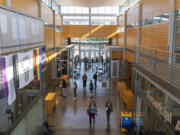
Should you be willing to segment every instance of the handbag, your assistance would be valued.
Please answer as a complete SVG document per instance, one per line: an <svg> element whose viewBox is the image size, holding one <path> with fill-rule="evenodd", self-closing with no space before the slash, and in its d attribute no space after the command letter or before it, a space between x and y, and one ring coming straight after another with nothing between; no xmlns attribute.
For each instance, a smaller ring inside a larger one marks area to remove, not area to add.
<svg viewBox="0 0 180 135"><path fill-rule="evenodd" d="M90 109L88 107L87 112L88 115L90 113Z"/></svg>

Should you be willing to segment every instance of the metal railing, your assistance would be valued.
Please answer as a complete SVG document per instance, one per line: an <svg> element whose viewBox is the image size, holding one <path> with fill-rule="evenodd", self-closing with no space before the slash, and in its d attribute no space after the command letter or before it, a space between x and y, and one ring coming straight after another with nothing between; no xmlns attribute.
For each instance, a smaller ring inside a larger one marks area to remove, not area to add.
<svg viewBox="0 0 180 135"><path fill-rule="evenodd" d="M161 79L173 85L174 87L179 88L180 88L180 53L175 53L163 50L147 47L142 46L140 47L135 47L135 60L137 63L139 65L150 72L157 76Z"/></svg>

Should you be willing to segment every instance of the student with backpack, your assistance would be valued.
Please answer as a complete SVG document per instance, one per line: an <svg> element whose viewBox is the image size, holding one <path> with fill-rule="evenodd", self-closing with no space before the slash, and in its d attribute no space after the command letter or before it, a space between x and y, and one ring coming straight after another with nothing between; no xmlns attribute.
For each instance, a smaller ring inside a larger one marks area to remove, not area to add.
<svg viewBox="0 0 180 135"><path fill-rule="evenodd" d="M92 121L93 119L93 124L95 124L95 117L97 114L97 107L94 100L93 99L90 103L90 105L88 107L87 112L89 116L89 125L91 129Z"/></svg>

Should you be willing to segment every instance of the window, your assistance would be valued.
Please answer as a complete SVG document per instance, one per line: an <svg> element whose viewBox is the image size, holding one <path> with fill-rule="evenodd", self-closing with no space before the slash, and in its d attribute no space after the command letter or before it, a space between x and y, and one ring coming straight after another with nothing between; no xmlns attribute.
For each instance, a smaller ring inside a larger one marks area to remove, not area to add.
<svg viewBox="0 0 180 135"><path fill-rule="evenodd" d="M164 14L157 16L147 19L142 20L142 26L146 25L157 24L158 24L169 21L169 14Z"/></svg>
<svg viewBox="0 0 180 135"><path fill-rule="evenodd" d="M101 7L91 8L91 14L118 14L119 10L119 8L117 7L112 7L106 6L108 7Z"/></svg>
<svg viewBox="0 0 180 135"><path fill-rule="evenodd" d="M89 8L82 7L68 6L61 6L61 13L64 14L89 14Z"/></svg>
<svg viewBox="0 0 180 135"><path fill-rule="evenodd" d="M116 25L117 23L117 17L102 16L92 16L91 19L91 24L94 25Z"/></svg>
<svg viewBox="0 0 180 135"><path fill-rule="evenodd" d="M89 23L89 17L87 16L64 16L63 19L63 24L68 25L88 25Z"/></svg>

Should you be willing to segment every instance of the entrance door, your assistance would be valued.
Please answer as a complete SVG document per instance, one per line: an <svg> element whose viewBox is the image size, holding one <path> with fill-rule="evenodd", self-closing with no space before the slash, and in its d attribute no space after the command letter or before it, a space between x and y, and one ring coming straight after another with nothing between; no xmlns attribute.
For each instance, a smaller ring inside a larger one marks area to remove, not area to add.
<svg viewBox="0 0 180 135"><path fill-rule="evenodd" d="M113 78L118 79L119 77L119 60L112 60L111 63L111 78Z"/></svg>

